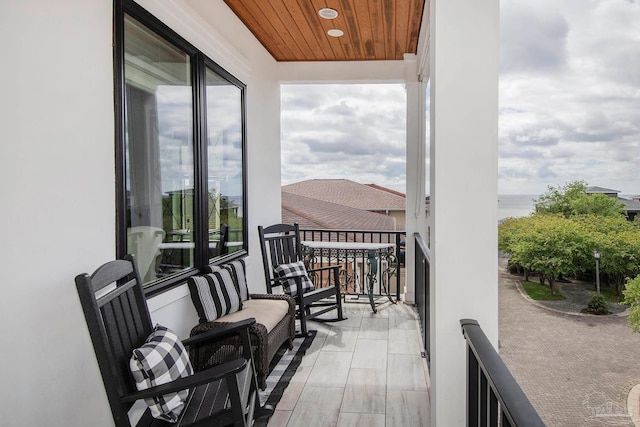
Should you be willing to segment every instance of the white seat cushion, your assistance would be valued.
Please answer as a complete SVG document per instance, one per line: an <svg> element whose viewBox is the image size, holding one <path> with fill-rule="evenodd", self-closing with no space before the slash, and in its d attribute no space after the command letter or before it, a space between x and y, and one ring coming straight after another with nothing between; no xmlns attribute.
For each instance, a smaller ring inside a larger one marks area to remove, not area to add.
<svg viewBox="0 0 640 427"><path fill-rule="evenodd" d="M242 309L233 313L228 314L216 320L216 322L234 322L254 317L257 322L265 326L268 334L287 314L289 309L289 302L282 300L260 299L250 299L243 302Z"/></svg>

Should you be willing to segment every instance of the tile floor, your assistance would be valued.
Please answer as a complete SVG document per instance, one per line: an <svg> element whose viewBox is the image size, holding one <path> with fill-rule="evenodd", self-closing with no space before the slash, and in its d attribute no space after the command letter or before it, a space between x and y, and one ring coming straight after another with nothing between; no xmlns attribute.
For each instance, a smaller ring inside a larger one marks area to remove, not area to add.
<svg viewBox="0 0 640 427"><path fill-rule="evenodd" d="M388 303L379 306L377 314L372 313L370 305L361 303L347 303L344 308L348 319L342 322L330 323L309 322L309 328L318 330L317 335L277 407L268 427L362 426L383 427L421 427L430 425L429 391L429 375L425 359L420 356L420 336L416 313L413 307L399 303L395 305Z"/></svg>

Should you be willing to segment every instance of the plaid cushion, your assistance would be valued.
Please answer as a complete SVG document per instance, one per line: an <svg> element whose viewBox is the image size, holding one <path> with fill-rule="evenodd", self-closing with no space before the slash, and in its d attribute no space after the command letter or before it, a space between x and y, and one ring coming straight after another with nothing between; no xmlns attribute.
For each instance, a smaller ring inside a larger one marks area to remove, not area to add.
<svg viewBox="0 0 640 427"><path fill-rule="evenodd" d="M302 290L304 294L315 289L313 284L307 274L303 261L298 261L298 262L286 264L281 264L274 268L274 270L282 285L285 293L293 297L297 296L297 289L294 277L300 277L302 281Z"/></svg>
<svg viewBox="0 0 640 427"><path fill-rule="evenodd" d="M144 390L154 386L163 384L194 374L186 350L178 337L169 329L157 324L153 331L142 346L134 350L130 363L130 368L138 390ZM189 393L189 389L177 392L145 399L153 417L172 422L176 422L183 408Z"/></svg>
<svg viewBox="0 0 640 427"><path fill-rule="evenodd" d="M249 299L248 287L246 277L246 266L243 258L219 266L213 265L208 265L204 268L207 273L211 273L225 269L229 271L234 282L235 283L239 293L241 301L245 301Z"/></svg>
<svg viewBox="0 0 640 427"><path fill-rule="evenodd" d="M201 323L212 321L227 314L235 312L242 309L242 302L235 284L228 270L224 269L219 269L218 271L200 276L192 276L187 281L193 303L199 316Z"/></svg>

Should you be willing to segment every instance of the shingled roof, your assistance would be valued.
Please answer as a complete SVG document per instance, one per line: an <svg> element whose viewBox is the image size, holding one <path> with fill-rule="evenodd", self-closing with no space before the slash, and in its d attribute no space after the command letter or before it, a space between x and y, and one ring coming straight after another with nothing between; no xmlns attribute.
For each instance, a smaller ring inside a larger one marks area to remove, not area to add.
<svg viewBox="0 0 640 427"><path fill-rule="evenodd" d="M640 212L640 201L617 197L617 200L625 205L625 209L628 213L631 212Z"/></svg>
<svg viewBox="0 0 640 427"><path fill-rule="evenodd" d="M282 187L283 194L287 193L336 204L364 210L379 211L404 210L406 205L406 199L401 193L382 190L376 186L363 185L347 179L313 179L291 184Z"/></svg>
<svg viewBox="0 0 640 427"><path fill-rule="evenodd" d="M283 188L282 195L282 222L290 224L297 223L303 228L368 230L395 230L395 222L392 217L346 206L285 192Z"/></svg>
<svg viewBox="0 0 640 427"><path fill-rule="evenodd" d="M381 186L380 185L371 183L372 184L365 184L366 186L383 191L393 194L394 194L403 198L406 198L406 195L404 193L394 190Z"/></svg>
<svg viewBox="0 0 640 427"><path fill-rule="evenodd" d="M596 194L615 195L617 200L625 205L625 209L628 215L631 212L637 213L640 212L640 201L632 199L623 198L617 196L620 192L620 190L610 189L597 186L590 186L585 189L586 194Z"/></svg>
<svg viewBox="0 0 640 427"><path fill-rule="evenodd" d="M596 186L589 186L585 188L585 193L590 194L602 193L603 194L616 194L620 193L620 190L610 189L602 187Z"/></svg>

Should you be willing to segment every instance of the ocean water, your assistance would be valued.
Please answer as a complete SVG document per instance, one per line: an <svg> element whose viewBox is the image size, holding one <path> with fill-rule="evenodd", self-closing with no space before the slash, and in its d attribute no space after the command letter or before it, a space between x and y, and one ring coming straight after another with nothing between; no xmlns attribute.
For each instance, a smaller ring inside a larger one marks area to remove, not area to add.
<svg viewBox="0 0 640 427"><path fill-rule="evenodd" d="M520 217L527 216L534 212L535 204L534 200L540 197L540 195L499 195L498 200L498 220L501 221L509 217Z"/></svg>

